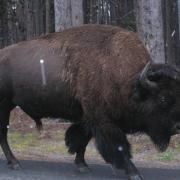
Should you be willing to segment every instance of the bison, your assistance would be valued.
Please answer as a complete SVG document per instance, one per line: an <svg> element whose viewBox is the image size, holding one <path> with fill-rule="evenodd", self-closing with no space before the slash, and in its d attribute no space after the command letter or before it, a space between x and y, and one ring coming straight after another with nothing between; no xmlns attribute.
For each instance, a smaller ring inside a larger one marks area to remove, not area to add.
<svg viewBox="0 0 180 180"><path fill-rule="evenodd" d="M19 163L12 153L7 141L7 134L9 123L9 116L14 107L18 106L34 120L39 128L42 126L41 121L41 117L64 118L73 123L66 133L65 141L70 153L76 153L76 157L75 162L79 168L87 167L84 159L84 155L86 147L90 139L94 137L99 152L106 162L117 168L123 168L131 180L138 180L143 179L131 160L130 145L125 135L138 132L147 133L157 147L162 151L166 149L172 135L179 133L180 99L180 69L171 65L150 63L150 57L146 49L138 38L137 34L128 31L118 27L98 25L85 25L60 32L47 35L38 39L19 43L0 50L0 143L9 164L12 168L19 168Z"/></svg>

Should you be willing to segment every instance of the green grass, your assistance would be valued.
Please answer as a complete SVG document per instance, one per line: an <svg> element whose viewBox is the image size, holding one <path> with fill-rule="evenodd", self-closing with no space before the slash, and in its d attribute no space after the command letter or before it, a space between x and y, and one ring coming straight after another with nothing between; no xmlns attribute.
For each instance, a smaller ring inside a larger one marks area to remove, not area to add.
<svg viewBox="0 0 180 180"><path fill-rule="evenodd" d="M45 131L45 135L41 137L38 133L32 132L26 134L22 134L21 132L14 131L10 131L9 135L8 133L8 138L10 146L14 154L19 153L17 154L26 155L49 156L58 154L61 155L68 155L67 148L65 145L64 139L64 135L65 131L63 130L59 130L50 132ZM177 143L175 147L176 148L168 148L167 152L162 153L158 153L155 151L151 152L147 152L145 156L144 157L145 160L149 160L165 162L165 163L172 162L178 160L179 156L177 156L180 152L180 144ZM92 144L93 143L92 141L88 147L87 146L86 156L88 157L95 158L99 158L100 156L99 154ZM137 142L139 143L134 143L132 147L133 155L144 153L144 147L145 143L141 143ZM46 135L47 132L47 137Z"/></svg>
<svg viewBox="0 0 180 180"><path fill-rule="evenodd" d="M159 161L163 161L167 162L175 160L175 152L174 151L170 149L170 150L165 151L167 152L162 153L158 153L155 157L154 159Z"/></svg>
<svg viewBox="0 0 180 180"><path fill-rule="evenodd" d="M12 132L7 136L10 138L8 138L11 148L16 150L17 151L26 151L30 149L28 148L32 148L38 145L38 141L39 142L37 134L27 133L29 134L23 135L17 132Z"/></svg>
<svg viewBox="0 0 180 180"><path fill-rule="evenodd" d="M46 144L42 142L38 148L43 155L54 154L59 154L57 153L63 154L67 154L67 149L64 143L52 142L48 142L50 143Z"/></svg>
<svg viewBox="0 0 180 180"><path fill-rule="evenodd" d="M13 152L23 152L25 155L34 151L35 153L37 152L38 154L47 155L51 153L59 153L63 154L67 153L67 149L64 142L64 136L63 132L58 131L57 134L53 135L56 136L52 139L41 139L38 134L34 133L30 133L23 135L21 133L15 132L10 132L8 136L8 140L11 148L12 148Z"/></svg>
<svg viewBox="0 0 180 180"><path fill-rule="evenodd" d="M65 136L65 131L61 130L59 132L58 130L54 136L54 139L57 141L64 141L65 137L64 134Z"/></svg>
<svg viewBox="0 0 180 180"><path fill-rule="evenodd" d="M55 154L68 155L68 151L64 141L64 131L61 130L51 134L50 138L41 138L41 136L37 133L32 132L34 133L21 134L20 132L12 131L8 134L8 140L11 148L14 154L19 153L23 155L38 155L47 156L53 154ZM91 145L87 147L86 155L90 157L99 157L99 154L92 144Z"/></svg>

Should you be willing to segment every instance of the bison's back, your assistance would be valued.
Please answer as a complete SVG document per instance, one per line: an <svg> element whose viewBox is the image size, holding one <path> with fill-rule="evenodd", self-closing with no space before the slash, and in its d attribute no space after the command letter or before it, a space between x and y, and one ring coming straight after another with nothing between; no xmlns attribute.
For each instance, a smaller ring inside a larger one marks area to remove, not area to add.
<svg viewBox="0 0 180 180"><path fill-rule="evenodd" d="M148 54L136 34L117 27L107 26L89 25L70 29L60 33L53 33L35 40L20 43L8 47L0 51L1 58L0 62L1 68L5 61L10 70L13 93L13 101L15 104L23 106L26 111L46 113L47 116L51 115L61 116L62 113L65 118L70 113L72 117L74 116L81 117L83 103L89 101L89 99L95 102L100 98L99 102L106 101L110 103L112 99L112 93L114 97L115 95L114 89L119 88L119 94L123 89L127 89L124 93L128 93L129 83L140 70L141 70L148 59ZM47 84L43 86L40 62L41 58L44 60L44 64ZM47 112L43 112L45 108Z"/></svg>

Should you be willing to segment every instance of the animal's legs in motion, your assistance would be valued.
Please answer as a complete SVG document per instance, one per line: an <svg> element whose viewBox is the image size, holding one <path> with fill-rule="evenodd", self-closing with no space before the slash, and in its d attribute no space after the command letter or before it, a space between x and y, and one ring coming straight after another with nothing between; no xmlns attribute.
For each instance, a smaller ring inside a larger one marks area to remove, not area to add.
<svg viewBox="0 0 180 180"><path fill-rule="evenodd" d="M85 161L84 156L86 148L87 145L92 136L91 133L87 132L86 129L83 124L79 123L78 123L70 126L66 133L65 137L66 145L69 149L69 153L73 154L76 153L75 162L76 166L77 164L78 169L80 172L84 172L89 171L89 169Z"/></svg>
<svg viewBox="0 0 180 180"><path fill-rule="evenodd" d="M9 146L7 139L8 128L9 124L9 120L10 112L14 107L8 100L5 99L0 102L0 143L3 151L5 155L8 162L9 167L13 169L21 169L21 167L18 161L13 154Z"/></svg>
<svg viewBox="0 0 180 180"><path fill-rule="evenodd" d="M98 150L106 162L110 163L116 168L123 168L128 176L130 180L143 180L143 178L138 171L130 159L131 159L130 148L130 146L124 133L118 128L114 125L110 123L106 124L107 123L103 123L97 127L93 127L93 135L95 138Z"/></svg>

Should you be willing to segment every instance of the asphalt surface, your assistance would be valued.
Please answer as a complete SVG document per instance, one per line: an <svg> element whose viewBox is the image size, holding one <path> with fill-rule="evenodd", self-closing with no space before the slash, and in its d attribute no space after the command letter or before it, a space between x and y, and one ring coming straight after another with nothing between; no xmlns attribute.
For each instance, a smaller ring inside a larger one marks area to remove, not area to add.
<svg viewBox="0 0 180 180"><path fill-rule="evenodd" d="M109 165L101 164L90 164L89 166L91 170L91 172L84 174L80 174L76 169L75 165L72 163L63 162L59 162L33 161L21 161L21 165L23 166L23 169L17 171L8 169L5 160L0 160L0 180L71 180L84 180L82 179L91 180L124 180L128 178L125 175L122 171L117 174L116 176ZM180 168L175 169L161 168L141 168L143 167L139 168L139 169L143 176L144 176L145 180L180 180Z"/></svg>

